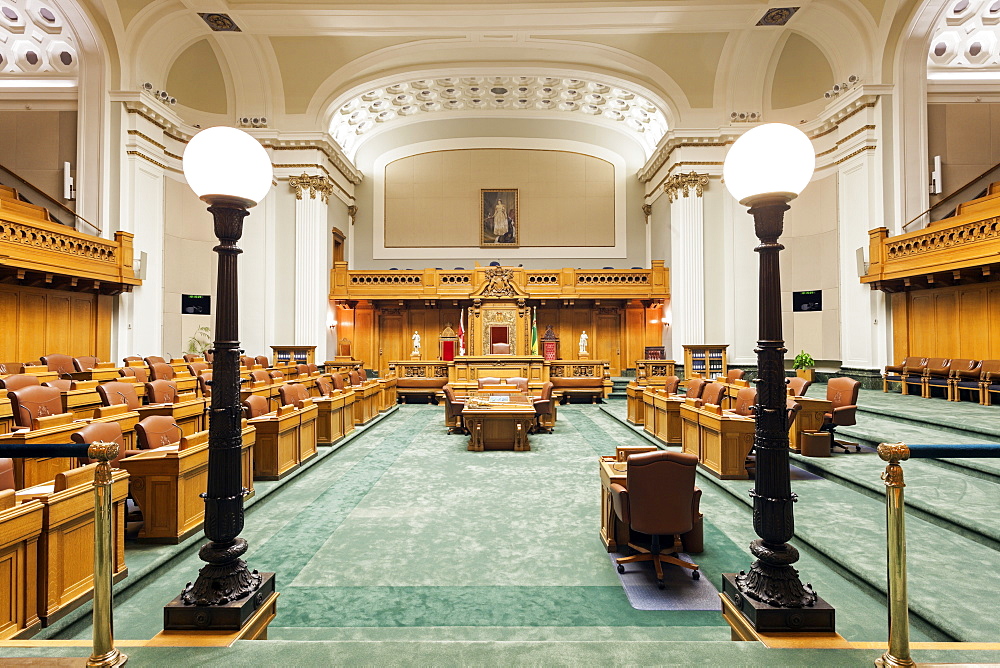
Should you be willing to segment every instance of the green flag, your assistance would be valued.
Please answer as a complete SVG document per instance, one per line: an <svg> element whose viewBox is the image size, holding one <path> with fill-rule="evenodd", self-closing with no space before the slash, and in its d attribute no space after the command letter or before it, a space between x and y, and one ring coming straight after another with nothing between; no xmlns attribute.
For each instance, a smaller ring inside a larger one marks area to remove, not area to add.
<svg viewBox="0 0 1000 668"><path fill-rule="evenodd" d="M537 310L533 308L532 311L531 346L531 355L539 355L539 346L537 326L536 315L537 317Z"/></svg>

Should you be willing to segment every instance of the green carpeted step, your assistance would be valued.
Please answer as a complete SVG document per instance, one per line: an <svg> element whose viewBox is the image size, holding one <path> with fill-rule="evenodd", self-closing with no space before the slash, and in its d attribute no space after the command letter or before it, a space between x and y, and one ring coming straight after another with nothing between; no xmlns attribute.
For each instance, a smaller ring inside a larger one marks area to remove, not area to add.
<svg viewBox="0 0 1000 668"><path fill-rule="evenodd" d="M601 637L613 637L620 641L648 642L653 641L673 641L696 642L730 640L730 629L729 625L695 626L588 626L583 627L563 626L534 626L524 627L512 626L490 627L473 626L373 627L277 627L272 623L268 631L268 639L273 640L318 641L366 641L373 642L396 641L521 641L544 642L588 641Z"/></svg>
<svg viewBox="0 0 1000 668"><path fill-rule="evenodd" d="M996 624L992 616L983 614L983 605L993 587L992 580L970 577L969 573L990 573L1000 567L1000 552L913 516L906 518L910 609L957 640L968 641L992 641L996 639ZM796 540L808 544L880 591L885 591L886 556L885 511L884 503L826 479L795 481L792 489L800 496L795 506ZM719 480L704 474L701 478L717 485L751 508L752 504L746 490L753 482ZM875 457L851 455L869 464L871 470L857 470L857 475L878 480L885 464Z"/></svg>

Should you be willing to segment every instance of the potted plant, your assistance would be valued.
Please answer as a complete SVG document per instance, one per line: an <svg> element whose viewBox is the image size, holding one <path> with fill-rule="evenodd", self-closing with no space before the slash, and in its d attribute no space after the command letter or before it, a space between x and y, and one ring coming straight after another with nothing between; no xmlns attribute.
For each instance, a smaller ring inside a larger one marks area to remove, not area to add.
<svg viewBox="0 0 1000 668"><path fill-rule="evenodd" d="M190 354L197 354L203 356L207 350L211 348L212 344L210 327L204 326L200 326L190 338L187 343L186 352Z"/></svg>
<svg viewBox="0 0 1000 668"><path fill-rule="evenodd" d="M793 360L793 367L796 371L797 376L811 382L815 381L815 371L814 373L815 361L811 355L802 350Z"/></svg>

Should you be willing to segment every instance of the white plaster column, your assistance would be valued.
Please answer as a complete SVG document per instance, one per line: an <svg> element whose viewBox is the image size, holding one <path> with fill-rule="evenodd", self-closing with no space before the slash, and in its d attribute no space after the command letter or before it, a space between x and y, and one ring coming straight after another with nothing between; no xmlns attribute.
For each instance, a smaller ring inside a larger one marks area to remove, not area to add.
<svg viewBox="0 0 1000 668"><path fill-rule="evenodd" d="M708 176L692 172L688 174L677 174L668 179L664 186L670 201L670 251L672 356L679 364L683 364L684 354L683 345L705 343L704 218L703 192L708 183Z"/></svg>
<svg viewBox="0 0 1000 668"><path fill-rule="evenodd" d="M289 184L296 194L295 215L295 345L315 345L317 364L327 359L327 346L326 325L329 289L329 267L327 262L329 241L328 226L328 200L333 188L327 177L303 175L289 179Z"/></svg>

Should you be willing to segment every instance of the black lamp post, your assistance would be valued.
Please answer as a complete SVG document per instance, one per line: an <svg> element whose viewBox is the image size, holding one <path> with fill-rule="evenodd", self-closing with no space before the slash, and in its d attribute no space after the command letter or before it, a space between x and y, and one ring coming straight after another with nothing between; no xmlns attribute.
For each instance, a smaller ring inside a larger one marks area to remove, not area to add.
<svg viewBox="0 0 1000 668"><path fill-rule="evenodd" d="M752 129L737 140L727 155L723 171L728 191L742 204L749 205L759 243L755 250L759 255L759 310L758 371L755 439L756 471L753 491L753 526L758 537L749 548L755 559L748 573L724 574L723 591L729 603L757 633L792 631L834 631L834 610L807 585L803 585L793 564L798 560L798 550L787 543L794 535L793 503L797 500L790 486L784 354L780 299L779 251L784 212L790 208L788 204L808 184L815 167L815 152L809 139L799 129L783 124L766 124Z"/></svg>
<svg viewBox="0 0 1000 668"><path fill-rule="evenodd" d="M265 150L255 139L235 128L213 127L199 133L189 142L182 160L187 183L201 199L208 203L219 244L213 249L218 255L215 334L208 453L208 479L205 500L205 535L209 540L198 553L205 563L196 580L185 587L182 593L164 608L164 628L175 630L239 630L274 591L274 574L251 571L242 557L249 545L240 535L244 522L241 452L241 421L239 359L241 354L238 330L238 289L237 258L242 251L237 245L248 209L261 200L271 188L272 168Z"/></svg>

